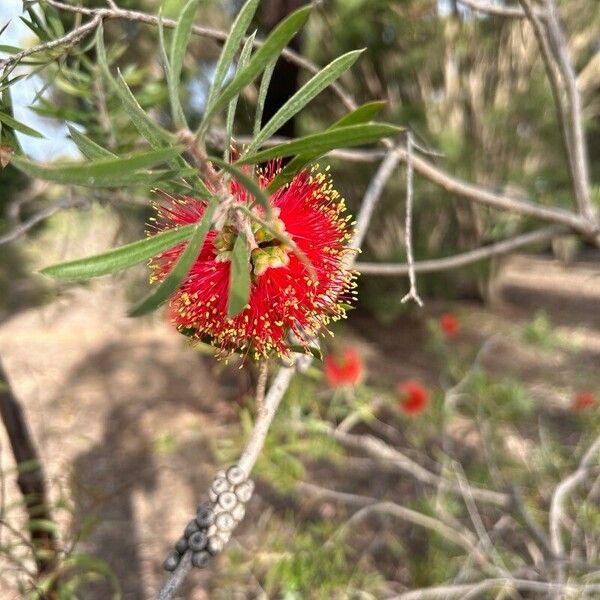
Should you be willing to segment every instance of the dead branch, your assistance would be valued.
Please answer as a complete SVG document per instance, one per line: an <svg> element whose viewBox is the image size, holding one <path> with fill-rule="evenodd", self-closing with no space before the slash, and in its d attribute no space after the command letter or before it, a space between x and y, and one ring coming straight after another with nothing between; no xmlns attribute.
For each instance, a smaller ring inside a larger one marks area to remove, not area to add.
<svg viewBox="0 0 600 600"><path fill-rule="evenodd" d="M459 254L437 259L424 260L414 263L414 269L416 273L436 272L463 267L485 259L509 253L524 246L549 241L571 233L570 229L560 226L554 226L524 234ZM407 275L410 268L409 264L364 262L360 261L354 266L361 274L387 276Z"/></svg>

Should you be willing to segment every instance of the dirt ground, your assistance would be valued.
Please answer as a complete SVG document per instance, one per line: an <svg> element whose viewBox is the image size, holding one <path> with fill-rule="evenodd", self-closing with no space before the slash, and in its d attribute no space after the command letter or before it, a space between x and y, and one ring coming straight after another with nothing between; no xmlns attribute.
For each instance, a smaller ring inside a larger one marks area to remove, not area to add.
<svg viewBox="0 0 600 600"><path fill-rule="evenodd" d="M72 500L72 509L59 513L64 528L74 530L89 525L91 515L97 524L79 548L106 560L121 580L125 600L151 599L164 578L160 566L163 556L182 530L215 471L214 440L237 434L237 407L250 387L242 371L221 365L193 349L158 316L136 321L124 317L128 303L112 280L104 280L89 287L71 288L54 304L21 312L0 325L0 353L15 391L25 408L56 499L63 489ZM600 262L581 261L566 267L549 258L517 256L510 259L500 279L500 304L489 309L474 303L457 303L451 306L463 316L465 342L476 346L499 332L500 340L485 365L494 372L509 372L525 381L538 401L560 409L568 404L577 385L600 390ZM428 303L419 319L382 327L359 315L343 333L348 340L358 345L367 362L371 378L392 384L405 377L419 378L439 386L439 378L417 340L426 338L425 317L446 308ZM541 308L547 312L562 343L547 353L523 343L517 333ZM182 597L197 600L209 597L205 589L211 572L195 573ZM0 431L2 470L13 467L4 432ZM17 497L12 476L8 478L8 499ZM249 535L254 514L249 516L240 533ZM1 598L13 597L0 585ZM106 598L106 592L97 591L97 598ZM255 512L261 500L254 499Z"/></svg>

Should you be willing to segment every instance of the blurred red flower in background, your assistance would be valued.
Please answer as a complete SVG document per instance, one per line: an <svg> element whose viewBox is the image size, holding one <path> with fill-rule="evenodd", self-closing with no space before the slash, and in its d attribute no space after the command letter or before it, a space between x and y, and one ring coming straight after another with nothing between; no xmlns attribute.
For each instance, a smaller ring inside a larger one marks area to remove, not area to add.
<svg viewBox="0 0 600 600"><path fill-rule="evenodd" d="M443 332L448 338L452 338L457 336L460 332L460 323L458 317L453 313L448 312L440 316L439 323L440 327Z"/></svg>
<svg viewBox="0 0 600 600"><path fill-rule="evenodd" d="M399 383L396 389L397 394L400 398L399 407L405 412L409 414L419 414L424 410L429 402L429 392L425 387L416 381L409 380L404 382Z"/></svg>
<svg viewBox="0 0 600 600"><path fill-rule="evenodd" d="M325 357L324 362L324 371L328 384L332 387L338 387L346 385L356 385L360 380L363 374L363 364L361 359L357 352L351 348L346 348L341 354L332 354Z"/></svg>
<svg viewBox="0 0 600 600"><path fill-rule="evenodd" d="M573 400L571 408L576 411L587 409L592 407L596 404L595 395L591 392L587 391L579 393Z"/></svg>

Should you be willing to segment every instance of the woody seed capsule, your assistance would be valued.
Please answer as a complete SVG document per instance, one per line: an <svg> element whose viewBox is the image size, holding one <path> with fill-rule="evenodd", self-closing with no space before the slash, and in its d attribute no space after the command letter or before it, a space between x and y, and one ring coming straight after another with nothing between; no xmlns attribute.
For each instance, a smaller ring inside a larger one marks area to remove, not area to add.
<svg viewBox="0 0 600 600"><path fill-rule="evenodd" d="M236 495L232 492L222 492L218 497L218 503L221 507L227 511L231 510L235 507L238 502Z"/></svg>
<svg viewBox="0 0 600 600"><path fill-rule="evenodd" d="M181 556L176 552L171 552L168 556L163 563L163 568L168 571L172 572L176 569L179 563Z"/></svg>
<svg viewBox="0 0 600 600"><path fill-rule="evenodd" d="M188 538L194 533L198 531L199 530L199 526L196 520L191 520L187 525L184 532L185 537Z"/></svg>
<svg viewBox="0 0 600 600"><path fill-rule="evenodd" d="M210 536L207 543L206 549L210 554L214 556L222 550L224 545L222 540L217 536Z"/></svg>
<svg viewBox="0 0 600 600"><path fill-rule="evenodd" d="M233 485L237 485L243 482L246 478L244 471L236 465L232 465L227 471L226 476L229 482Z"/></svg>
<svg viewBox="0 0 600 600"><path fill-rule="evenodd" d="M245 508L243 503L239 503L231 510L231 514L234 519L238 522L242 520L245 514Z"/></svg>
<svg viewBox="0 0 600 600"><path fill-rule="evenodd" d="M196 521L199 528L206 528L213 524L214 520L214 513L212 509L205 505L199 505L197 512Z"/></svg>
<svg viewBox="0 0 600 600"><path fill-rule="evenodd" d="M194 552L198 552L202 550L206 547L207 539L206 533L202 531L198 531L192 535L189 539L189 545L190 549Z"/></svg>
<svg viewBox="0 0 600 600"><path fill-rule="evenodd" d="M218 478L213 481L211 488L217 495L230 489L230 485L226 478Z"/></svg>
<svg viewBox="0 0 600 600"><path fill-rule="evenodd" d="M180 554L184 554L188 547L188 540L184 537L182 537L176 542L175 546L175 550Z"/></svg>
<svg viewBox="0 0 600 600"><path fill-rule="evenodd" d="M215 521L216 526L219 531L228 531L232 530L235 526L235 521L230 513L226 512L221 512L223 513L218 514Z"/></svg>
<svg viewBox="0 0 600 600"><path fill-rule="evenodd" d="M253 491L253 487L252 482L249 480L242 483L235 488L235 494L240 501L240 502L245 503L249 501L252 496Z"/></svg>
<svg viewBox="0 0 600 600"><path fill-rule="evenodd" d="M204 568L208 565L210 558L210 554L204 550L199 552L194 552L192 556L192 565L197 568Z"/></svg>

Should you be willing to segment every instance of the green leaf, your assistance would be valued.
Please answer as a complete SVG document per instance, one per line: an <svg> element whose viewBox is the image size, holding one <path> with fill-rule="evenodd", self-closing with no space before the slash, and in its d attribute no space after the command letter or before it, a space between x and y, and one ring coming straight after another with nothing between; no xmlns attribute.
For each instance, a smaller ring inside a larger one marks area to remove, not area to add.
<svg viewBox="0 0 600 600"><path fill-rule="evenodd" d="M114 187L130 184L134 185L149 180L154 180L156 173L135 173L136 170L148 168L157 164L173 158L181 153L183 149L180 145L173 148L149 151L131 156L127 158L123 157L104 159L89 163L75 163L43 165L31 161L21 156L14 156L11 161L13 165L30 176L62 184L68 184L95 187Z"/></svg>
<svg viewBox="0 0 600 600"><path fill-rule="evenodd" d="M170 82L170 67L169 60L166 49L164 30L163 22L162 17L162 6L160 6L158 14L158 22L157 27L158 31L159 45L160 57L163 64L166 80Z"/></svg>
<svg viewBox="0 0 600 600"><path fill-rule="evenodd" d="M0 112L0 122L9 127L19 132L29 136L43 139L44 137L42 134L28 126L18 121L9 115L2 112Z"/></svg>
<svg viewBox="0 0 600 600"><path fill-rule="evenodd" d="M347 53L337 58L315 75L292 96L275 114L256 136L246 151L251 153L268 139L284 124L296 114L322 91L337 79L348 69L353 65L364 50L356 50Z"/></svg>
<svg viewBox="0 0 600 600"><path fill-rule="evenodd" d="M209 120L214 114L226 106L233 97L237 94L259 74L281 51L307 20L311 6L306 6L292 13L281 22L272 32L254 55L244 70L236 74L232 81L224 88L211 108L206 111L200 129L201 133L205 131Z"/></svg>
<svg viewBox="0 0 600 600"><path fill-rule="evenodd" d="M47 267L41 270L43 274L62 281L81 281L121 271L145 261L186 240L192 235L195 225L191 224L171 230L164 231L147 238L113 249L101 254L58 264Z"/></svg>
<svg viewBox="0 0 600 600"><path fill-rule="evenodd" d="M272 219L272 209L268 196L255 179L237 167L224 160L214 157L209 157L206 159L219 166L224 170L231 174L255 199L263 208L267 217Z"/></svg>
<svg viewBox="0 0 600 600"><path fill-rule="evenodd" d="M171 146L176 138L157 124L142 108L129 88L120 71L116 80L112 75L108 66L103 39L102 25L99 25L96 36L96 45L98 62L104 75L121 100L125 111L140 134L156 149ZM210 197L210 192L199 177L195 176L193 180L194 186L199 195L205 198ZM170 166L174 167L190 167L183 157L178 156Z"/></svg>
<svg viewBox="0 0 600 600"><path fill-rule="evenodd" d="M230 102L229 104L226 121L225 146L224 157L228 159L229 155L235 116L239 95L238 93ZM239 60L237 71L242 70L247 64L251 54L256 33L257 32L253 32L246 41L242 49Z"/></svg>
<svg viewBox="0 0 600 600"><path fill-rule="evenodd" d="M173 120L177 128L186 128L187 124L183 111L179 95L179 90L181 75L185 54L191 34L194 20L198 6L200 0L189 0L181 12L177 24L172 41L170 56L170 64L168 84Z"/></svg>
<svg viewBox="0 0 600 600"><path fill-rule="evenodd" d="M105 158L116 158L115 154L97 144L89 138L70 125L68 125L68 130L71 138L85 157L91 160L97 160Z"/></svg>
<svg viewBox="0 0 600 600"><path fill-rule="evenodd" d="M0 44L0 52L4 52L10 54L14 54L22 51L22 48L10 45ZM0 32L0 36L1 34L3 32ZM8 25L9 23L5 24Z"/></svg>
<svg viewBox="0 0 600 600"><path fill-rule="evenodd" d="M265 103L270 83L277 61L276 59L270 62L266 67L262 76L257 101L253 131L253 136L256 136L260 130Z"/></svg>
<svg viewBox="0 0 600 600"><path fill-rule="evenodd" d="M272 193L293 179L294 175L306 165L320 157L322 153L307 152L300 155L295 156L272 180L267 189ZM362 105L353 111L347 114L326 129L331 130L340 127L364 123L369 121L377 115L386 104L384 101L373 101Z"/></svg>
<svg viewBox="0 0 600 600"><path fill-rule="evenodd" d="M212 84L209 93L206 105L206 113L209 113L213 106L221 89L224 80L231 65L245 33L256 11L259 0L248 0L241 9L233 23L220 55L215 71Z"/></svg>
<svg viewBox="0 0 600 600"><path fill-rule="evenodd" d="M121 101L125 111L140 134L155 148L162 148L173 143L174 137L168 132L161 127L147 115L139 104L119 71L116 80L109 70L103 38L103 29L101 24L96 31L96 46L98 63L105 77Z"/></svg>
<svg viewBox="0 0 600 600"><path fill-rule="evenodd" d="M353 111L348 113L331 125L328 129L332 129L347 126L370 122L385 106L387 102L378 100L365 103Z"/></svg>
<svg viewBox="0 0 600 600"><path fill-rule="evenodd" d="M136 317L146 314L156 309L176 291L190 271L200 252L207 234L211 226L214 213L218 203L213 199L209 203L200 222L194 226L191 238L187 246L168 275L156 288L129 311L129 316Z"/></svg>
<svg viewBox="0 0 600 600"><path fill-rule="evenodd" d="M371 143L385 137L394 135L400 132L402 128L389 124L381 123L370 123L343 127L310 135L274 146L243 157L234 164L254 164L271 159L304 153L309 151L319 154L323 154L337 148L354 146Z"/></svg>
<svg viewBox="0 0 600 600"><path fill-rule="evenodd" d="M245 235L239 233L235 241L231 257L231 261L228 304L228 315L230 319L242 312L248 303L250 292L250 258L247 241Z"/></svg>

